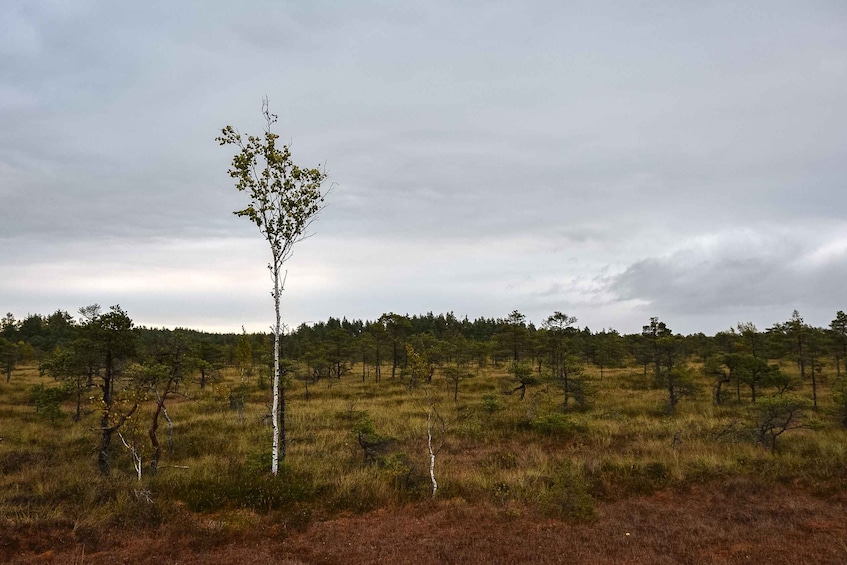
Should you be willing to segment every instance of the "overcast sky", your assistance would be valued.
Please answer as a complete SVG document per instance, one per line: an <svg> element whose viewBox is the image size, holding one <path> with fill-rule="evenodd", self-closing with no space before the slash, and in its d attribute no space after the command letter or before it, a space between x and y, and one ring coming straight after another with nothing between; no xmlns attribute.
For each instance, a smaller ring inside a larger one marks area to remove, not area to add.
<svg viewBox="0 0 847 565"><path fill-rule="evenodd" d="M655 315L679 333L711 333L751 320L763 329L800 311L808 322L825 327L847 304L847 4L842 1L680 2L304 2L139 2L2 0L0 43L0 308L18 316L119 303L138 324L226 331L267 331L273 319L268 245L249 221L231 214L247 203L226 173L234 151L213 141L225 124L249 133L261 132L261 98L266 94L279 121L277 130L302 166L325 165L335 188L310 238L298 245L290 262L282 316L292 326L333 316L374 319L384 312L504 317L516 308L537 324L557 310L577 317L581 326L636 332Z"/></svg>

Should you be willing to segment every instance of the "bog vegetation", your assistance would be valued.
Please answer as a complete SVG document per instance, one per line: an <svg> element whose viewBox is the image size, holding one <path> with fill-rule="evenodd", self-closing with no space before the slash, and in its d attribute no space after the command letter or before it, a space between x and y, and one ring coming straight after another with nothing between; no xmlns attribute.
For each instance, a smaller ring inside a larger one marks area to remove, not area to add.
<svg viewBox="0 0 847 565"><path fill-rule="evenodd" d="M828 329L811 327L797 314L763 331L747 323L713 336L677 334L655 317L637 335L577 328L577 319L556 311L537 328L516 311L502 319L459 319L451 314L412 316L388 313L373 321L330 320L300 327L281 338L281 374L287 397L288 454L275 477L270 470L273 337L266 334L227 335L135 327L128 313L116 306L104 312L98 305L82 308L77 319L65 312L3 319L0 342L4 373L0 393L0 523L13 527L46 525L72 528L79 536L92 535L114 525L146 526L174 522L187 513L212 516L223 527L237 527L268 519L298 528L317 516L363 511L436 497L492 505L511 515L529 507L563 520L590 520L598 503L666 489L744 481L766 489L782 483L798 484L822 494L844 488L847 477L847 374L847 317L840 311Z"/></svg>

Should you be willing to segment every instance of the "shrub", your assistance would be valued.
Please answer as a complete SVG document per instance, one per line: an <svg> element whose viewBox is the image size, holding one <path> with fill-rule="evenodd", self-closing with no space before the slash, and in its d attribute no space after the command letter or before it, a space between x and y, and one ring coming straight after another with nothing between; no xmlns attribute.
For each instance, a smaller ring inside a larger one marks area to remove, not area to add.
<svg viewBox="0 0 847 565"><path fill-rule="evenodd" d="M224 509L245 508L261 513L282 509L300 503L313 501L317 494L309 478L301 473L297 473L284 464L280 466L278 474L274 476L263 469L270 469L270 464L260 456L251 456L243 463L231 460L225 469L202 469L189 473L172 476L169 480L160 480L158 475L151 484L164 495L183 501L191 510L200 512ZM261 466L263 470L257 470Z"/></svg>
<svg viewBox="0 0 847 565"><path fill-rule="evenodd" d="M529 424L532 429L541 434L564 438L571 437L580 431L580 427L578 426L565 414L555 412L537 416L531 420Z"/></svg>
<svg viewBox="0 0 847 565"><path fill-rule="evenodd" d="M482 406L484 410L490 414L492 414L498 411L502 410L498 395L494 394L485 394L482 398Z"/></svg>
<svg viewBox="0 0 847 565"><path fill-rule="evenodd" d="M419 494L425 490L426 479L418 467L414 465L407 454L401 452L378 458L378 463L384 474L391 483L394 489L401 493L409 495L415 495Z"/></svg>
<svg viewBox="0 0 847 565"><path fill-rule="evenodd" d="M767 450L775 451L778 437L787 431L804 427L805 411L811 407L811 402L807 399L790 394L767 397L758 402L751 408L752 427L755 432L757 442Z"/></svg>
<svg viewBox="0 0 847 565"><path fill-rule="evenodd" d="M362 413L353 427L352 432L363 451L363 455L365 463L372 463L377 462L378 458L386 456L395 444L396 440L390 437L376 434L374 425L372 421L366 413Z"/></svg>
<svg viewBox="0 0 847 565"><path fill-rule="evenodd" d="M542 510L547 514L557 518L576 521L584 521L594 517L594 501L589 492L589 485L582 470L574 465L565 465L560 468L552 479L548 480L545 489L539 494L539 502Z"/></svg>
<svg viewBox="0 0 847 565"><path fill-rule="evenodd" d="M68 389L57 387L46 387L42 384L32 386L30 394L32 402L35 404L36 412L44 418L49 420L53 424L62 415L61 408L61 402L70 397Z"/></svg>

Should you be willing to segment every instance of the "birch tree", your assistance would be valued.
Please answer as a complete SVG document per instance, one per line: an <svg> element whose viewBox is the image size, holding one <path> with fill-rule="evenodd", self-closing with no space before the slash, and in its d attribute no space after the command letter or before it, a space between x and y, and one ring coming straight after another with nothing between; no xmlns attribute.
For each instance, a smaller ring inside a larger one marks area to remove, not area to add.
<svg viewBox="0 0 847 565"><path fill-rule="evenodd" d="M280 304L287 271L283 272L283 265L291 257L294 245L306 236L306 230L322 208L326 192L321 189L327 176L323 168L301 168L293 163L289 146L276 144L279 136L271 131L278 117L269 111L268 98L263 98L262 113L265 120L264 134L260 136L243 135L230 125L223 127L221 136L216 138L220 145L235 145L239 150L233 158L228 173L235 180L237 190L249 193L249 202L246 208L233 212L240 217L246 217L256 225L270 247L272 260L268 265L272 280L275 320L272 329L274 340L274 364L272 418L273 433L271 473L277 475L279 462L285 458L285 396L280 384L280 335L282 326Z"/></svg>
<svg viewBox="0 0 847 565"><path fill-rule="evenodd" d="M425 398L425 404L427 419L427 445L429 456L429 471L432 488L431 495L434 499L438 490L438 484L435 472L436 458L444 444L444 439L446 428L446 424L438 409L438 398L434 390L428 385L424 386Z"/></svg>

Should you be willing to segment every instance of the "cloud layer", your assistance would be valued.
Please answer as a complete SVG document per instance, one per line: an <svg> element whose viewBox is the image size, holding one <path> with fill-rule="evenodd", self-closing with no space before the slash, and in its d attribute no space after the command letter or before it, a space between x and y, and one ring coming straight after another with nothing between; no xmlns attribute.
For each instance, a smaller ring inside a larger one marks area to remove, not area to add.
<svg viewBox="0 0 847 565"><path fill-rule="evenodd" d="M614 2L565 7L551 1L513 5L428 3L278 4L145 3L134 8L95 1L68 3L11 2L0 26L0 259L0 307L21 315L118 301L143 323L202 327L230 331L268 327L266 251L254 226L230 213L244 204L225 172L232 153L212 140L227 123L247 132L260 131L260 97L267 94L280 117L279 132L303 165L325 164L337 186L312 238L301 245L291 263L285 313L290 324L333 316L375 317L385 311L442 311L498 317L518 307L537 323L556 309L578 316L581 325L636 331L654 314L678 331L711 333L748 319L764 326L786 319L796 307L812 322L824 326L843 308L847 198L847 35L847 11L836 3L646 7Z"/></svg>

